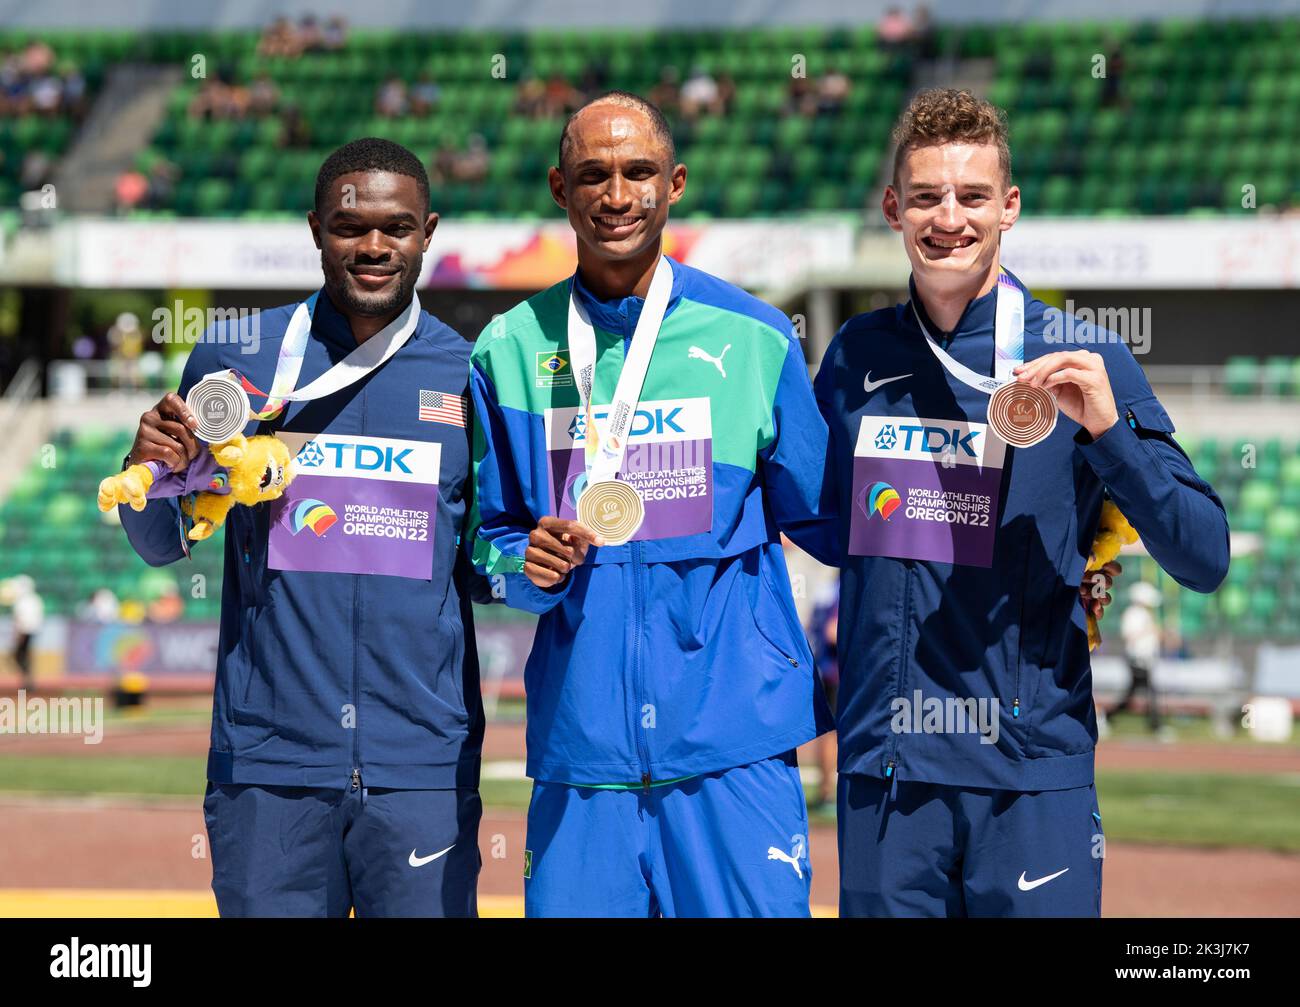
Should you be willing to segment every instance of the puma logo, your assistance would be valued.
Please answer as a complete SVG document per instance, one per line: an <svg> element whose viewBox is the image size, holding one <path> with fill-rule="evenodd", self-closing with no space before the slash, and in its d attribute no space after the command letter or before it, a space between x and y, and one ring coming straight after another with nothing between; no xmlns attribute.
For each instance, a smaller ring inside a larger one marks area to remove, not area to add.
<svg viewBox="0 0 1300 1007"><path fill-rule="evenodd" d="M803 879L800 861L803 857L805 852L805 839L803 835L796 834L790 838L792 844L790 854L777 847L771 846L767 852L769 860L777 860L785 862L791 865L799 879Z"/></svg>
<svg viewBox="0 0 1300 1007"><path fill-rule="evenodd" d="M724 380L727 376L721 360L731 348L731 344L727 344L716 358L706 351L696 346L690 346L688 353L688 359L699 359L712 363L717 369Z"/></svg>

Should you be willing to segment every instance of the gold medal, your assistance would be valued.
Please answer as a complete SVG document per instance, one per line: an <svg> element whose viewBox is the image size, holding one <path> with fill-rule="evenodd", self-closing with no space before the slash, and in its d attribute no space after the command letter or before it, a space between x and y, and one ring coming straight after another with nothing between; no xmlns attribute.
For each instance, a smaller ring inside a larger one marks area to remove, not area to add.
<svg viewBox="0 0 1300 1007"><path fill-rule="evenodd" d="M623 545L637 532L644 518L644 504L637 492L627 483L616 480L605 480L588 485L578 500L577 513L580 522L604 537L607 545Z"/></svg>
<svg viewBox="0 0 1300 1007"><path fill-rule="evenodd" d="M249 421L250 405L247 393L235 380L219 375L208 375L193 386L186 397L186 404L198 419L197 435L210 444L217 444L228 440L241 432Z"/></svg>
<svg viewBox="0 0 1300 1007"><path fill-rule="evenodd" d="M1035 445L1051 434L1057 422L1058 409L1055 397L1045 389L1014 380L999 387L991 397L988 410L989 423L1000 438L1010 445L1023 448Z"/></svg>

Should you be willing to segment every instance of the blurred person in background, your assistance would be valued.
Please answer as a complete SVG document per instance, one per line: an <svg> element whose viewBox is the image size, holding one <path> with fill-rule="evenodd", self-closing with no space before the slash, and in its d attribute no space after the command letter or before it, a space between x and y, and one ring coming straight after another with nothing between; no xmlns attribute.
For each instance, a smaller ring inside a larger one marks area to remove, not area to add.
<svg viewBox="0 0 1300 1007"><path fill-rule="evenodd" d="M44 601L38 592L33 578L25 574L21 574L0 585L0 602L12 608L13 644L11 656L19 671L23 688L29 687L32 677L31 644L44 625L45 611Z"/></svg>
<svg viewBox="0 0 1300 1007"><path fill-rule="evenodd" d="M810 634L815 666L823 687L830 710L834 715L837 709L839 679L838 632L840 585L838 577L824 585L816 600L810 624ZM836 733L830 732L816 739L817 754L820 776L811 808L822 808L833 797L836 774L837 752Z"/></svg>
<svg viewBox="0 0 1300 1007"><path fill-rule="evenodd" d="M1153 679L1154 667L1162 652L1162 632L1158 614L1162 599L1159 589L1147 582L1137 582L1129 590L1129 604L1122 615L1120 630L1130 675L1129 685L1124 697L1108 712L1111 717L1132 707L1138 691L1146 692L1146 716L1147 724L1152 733L1159 736L1162 732L1157 694Z"/></svg>

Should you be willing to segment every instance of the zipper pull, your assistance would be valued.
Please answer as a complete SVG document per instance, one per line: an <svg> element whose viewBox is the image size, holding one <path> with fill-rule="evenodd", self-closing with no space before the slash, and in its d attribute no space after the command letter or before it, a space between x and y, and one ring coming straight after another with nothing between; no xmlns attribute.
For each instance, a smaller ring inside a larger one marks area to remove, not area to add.
<svg viewBox="0 0 1300 1007"><path fill-rule="evenodd" d="M649 792L651 785L651 776L649 772L644 772L641 777L641 781L644 791Z"/></svg>
<svg viewBox="0 0 1300 1007"><path fill-rule="evenodd" d="M787 661L795 668L799 667L799 662L795 659L787 656Z"/></svg>
<svg viewBox="0 0 1300 1007"><path fill-rule="evenodd" d="M1013 702L1013 711L1012 709L1013 718L1018 718L1020 715L1020 701L1018 697L1016 697Z"/></svg>
<svg viewBox="0 0 1300 1007"><path fill-rule="evenodd" d="M892 759L887 762L886 766L885 777L890 783L890 801L896 800L897 790L897 785L896 762Z"/></svg>
<svg viewBox="0 0 1300 1007"><path fill-rule="evenodd" d="M359 769L355 768L353 769L351 779L351 790L354 792L359 789L361 783Z"/></svg>

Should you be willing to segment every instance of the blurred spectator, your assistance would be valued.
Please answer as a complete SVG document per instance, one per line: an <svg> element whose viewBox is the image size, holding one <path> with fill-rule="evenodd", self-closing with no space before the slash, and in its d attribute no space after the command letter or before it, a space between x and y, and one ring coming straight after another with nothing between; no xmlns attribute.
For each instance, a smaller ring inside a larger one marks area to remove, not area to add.
<svg viewBox="0 0 1300 1007"><path fill-rule="evenodd" d="M146 176L136 170L129 170L118 176L115 185L115 201L119 212L126 212L138 208L143 208L146 204L146 199L149 189L149 184Z"/></svg>
<svg viewBox="0 0 1300 1007"><path fill-rule="evenodd" d="M52 180L54 165L54 160L44 150L31 150L25 155L20 172L20 184L24 190L29 191L39 188Z"/></svg>
<svg viewBox="0 0 1300 1007"><path fill-rule="evenodd" d="M330 18L326 24L322 33L322 45L327 50L336 51L346 47L346 20L342 17L337 15Z"/></svg>
<svg viewBox="0 0 1300 1007"><path fill-rule="evenodd" d="M387 79L381 86L375 100L375 109L377 115L387 118L399 118L405 115L407 110L407 98L406 85L396 76Z"/></svg>
<svg viewBox="0 0 1300 1007"><path fill-rule="evenodd" d="M847 100L851 84L848 77L843 73L837 70L824 75L817 83L816 110L819 115L838 115Z"/></svg>
<svg viewBox="0 0 1300 1007"><path fill-rule="evenodd" d="M130 312L121 312L108 331L108 342L110 349L110 358L114 364L118 387L136 389L142 386L140 360L144 347L144 335L136 315Z"/></svg>
<svg viewBox="0 0 1300 1007"><path fill-rule="evenodd" d="M205 80L199 91L191 101L187 110L189 117L207 120L240 119L247 114L251 106L251 94L249 89L241 85L230 83L226 78L227 74L219 73Z"/></svg>
<svg viewBox="0 0 1300 1007"><path fill-rule="evenodd" d="M280 145L288 149L305 149L311 147L312 141L310 127L297 105L289 105L284 110L281 117L282 129Z"/></svg>
<svg viewBox="0 0 1300 1007"><path fill-rule="evenodd" d="M816 83L804 76L791 77L784 111L786 115L807 116L814 114L817 103L817 90Z"/></svg>
<svg viewBox="0 0 1300 1007"><path fill-rule="evenodd" d="M457 182L477 183L483 181L487 176L490 163L490 155L484 137L474 133L469 139L466 151L458 150L454 145L444 142L438 150L430 167L430 180L436 185Z"/></svg>
<svg viewBox="0 0 1300 1007"><path fill-rule="evenodd" d="M584 96L560 74L555 74L546 82L543 116L549 118L554 118L576 111L584 102Z"/></svg>
<svg viewBox="0 0 1300 1007"><path fill-rule="evenodd" d="M319 52L324 49L324 34L315 16L309 13L301 18L297 33L297 40L300 53L310 53Z"/></svg>
<svg viewBox="0 0 1300 1007"><path fill-rule="evenodd" d="M906 47L914 39L914 27L912 21L900 7L890 6L885 12L877 25L877 36L882 46L887 49L896 49Z"/></svg>
<svg viewBox="0 0 1300 1007"><path fill-rule="evenodd" d="M267 74L262 73L253 82L248 90L248 110L250 114L261 117L272 114L275 110L279 100L279 93L277 87Z"/></svg>
<svg viewBox="0 0 1300 1007"><path fill-rule="evenodd" d="M1125 67L1125 60L1123 50L1118 43L1111 42L1106 51L1105 70L1106 74L1102 82L1102 104L1107 107L1116 107L1122 104L1121 86Z"/></svg>
<svg viewBox="0 0 1300 1007"><path fill-rule="evenodd" d="M302 53L297 33L287 18L278 16L264 32L259 42L257 50L258 55L271 58L280 57L294 58Z"/></svg>
<svg viewBox="0 0 1300 1007"><path fill-rule="evenodd" d="M926 60L936 59L940 54L938 50L938 36L928 7L921 5L915 9L913 20L912 37L919 58Z"/></svg>
<svg viewBox="0 0 1300 1007"><path fill-rule="evenodd" d="M34 42L19 51L7 53L0 51L0 116L17 116L36 114L48 116L67 115L79 120L84 114L85 81L75 64L67 61L55 67L53 50L44 42Z"/></svg>
<svg viewBox="0 0 1300 1007"><path fill-rule="evenodd" d="M681 115L684 119L693 120L703 114L720 115L724 110L723 92L715 78L704 67L696 66L692 71L691 75L682 86L680 94Z"/></svg>
<svg viewBox="0 0 1300 1007"><path fill-rule="evenodd" d="M172 205L176 182L180 174L179 168L171 162L160 158L155 161L150 169L147 181L146 206L151 209L163 209Z"/></svg>
<svg viewBox="0 0 1300 1007"><path fill-rule="evenodd" d="M545 115L546 91L546 85L536 76L529 74L520 83L517 92L514 110L516 114L531 118L539 118Z"/></svg>
<svg viewBox="0 0 1300 1007"><path fill-rule="evenodd" d="M823 686L830 710L834 714L837 707L839 672L837 641L838 634L839 582L837 578L826 586L818 596L811 621L810 632L815 668ZM827 733L817 739L817 757L821 772L813 806L825 805L832 798L837 762L837 736Z"/></svg>
<svg viewBox="0 0 1300 1007"><path fill-rule="evenodd" d="M470 136L466 150L456 159L455 170L456 181L471 182L480 182L487 178L489 166L489 155L485 139L482 135L476 133Z"/></svg>
<svg viewBox="0 0 1300 1007"><path fill-rule="evenodd" d="M179 619L184 613L184 601L175 582L164 585L161 589L159 595L148 604L146 612L148 621L155 623L171 623Z"/></svg>
<svg viewBox="0 0 1300 1007"><path fill-rule="evenodd" d="M119 602L112 590L107 588L100 588L95 591L90 600L83 605L80 614L81 618L103 624L113 624L119 619Z"/></svg>
<svg viewBox="0 0 1300 1007"><path fill-rule="evenodd" d="M1129 603L1121 619L1121 632L1130 673L1130 684L1127 692L1117 705L1108 712L1110 717L1130 708L1138 691L1143 689L1147 694L1146 714L1149 728L1155 734L1161 733L1157 696L1152 677L1154 665L1161 655L1162 635L1156 612L1162 601L1160 590L1150 583L1139 581L1130 588Z"/></svg>
<svg viewBox="0 0 1300 1007"><path fill-rule="evenodd" d="M29 685L32 677L31 658L31 641L43 627L45 611L43 600L37 591L33 579L25 574L21 574L0 585L0 601L12 607L14 646L11 657L18 668L24 689Z"/></svg>
<svg viewBox="0 0 1300 1007"><path fill-rule="evenodd" d="M416 83L410 90L409 97L411 114L418 116L426 116L430 114L439 102L441 90L428 71L422 73Z"/></svg>
<svg viewBox="0 0 1300 1007"><path fill-rule="evenodd" d="M676 66L669 65L662 68L658 82L650 93L650 101L662 110L665 116L671 118L680 114L681 93L679 72Z"/></svg>

